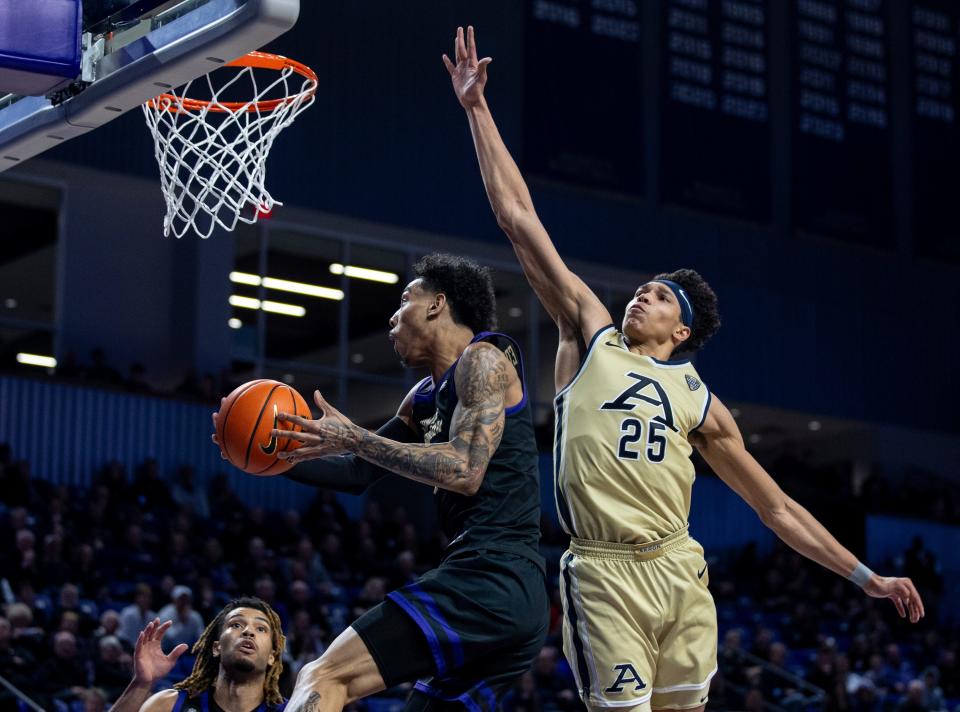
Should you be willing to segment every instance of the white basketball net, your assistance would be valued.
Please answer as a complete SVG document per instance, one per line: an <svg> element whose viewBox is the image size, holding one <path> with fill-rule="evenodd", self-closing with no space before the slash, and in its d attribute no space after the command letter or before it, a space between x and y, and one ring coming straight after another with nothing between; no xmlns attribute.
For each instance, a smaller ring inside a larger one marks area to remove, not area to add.
<svg viewBox="0 0 960 712"><path fill-rule="evenodd" d="M268 70L230 64L144 104L143 111L155 142L155 155L160 168L161 184L166 204L164 235L172 233L179 238L192 228L202 238L208 238L218 226L231 232L240 220L251 225L281 202L274 199L266 188L266 161L274 140L303 111L313 103L317 83L315 78L302 75L289 66ZM205 81L210 98L198 101L189 98L192 84L202 86ZM243 96L250 96L254 97L244 102L227 102L223 95L243 91ZM257 71L269 74L272 81L261 89L257 82ZM218 87L214 82L214 76L231 74L232 78ZM299 90L291 90L298 80L303 80Z"/></svg>

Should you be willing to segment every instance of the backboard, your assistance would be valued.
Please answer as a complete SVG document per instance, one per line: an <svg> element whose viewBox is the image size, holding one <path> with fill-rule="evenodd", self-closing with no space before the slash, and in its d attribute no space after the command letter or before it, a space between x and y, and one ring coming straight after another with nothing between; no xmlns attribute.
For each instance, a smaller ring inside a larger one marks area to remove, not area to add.
<svg viewBox="0 0 960 712"><path fill-rule="evenodd" d="M7 95L0 96L0 168L1 172L83 133L95 129L163 92L209 72L219 66L264 45L293 27L299 14L300 0L83 0L82 75L70 87L43 97Z"/></svg>

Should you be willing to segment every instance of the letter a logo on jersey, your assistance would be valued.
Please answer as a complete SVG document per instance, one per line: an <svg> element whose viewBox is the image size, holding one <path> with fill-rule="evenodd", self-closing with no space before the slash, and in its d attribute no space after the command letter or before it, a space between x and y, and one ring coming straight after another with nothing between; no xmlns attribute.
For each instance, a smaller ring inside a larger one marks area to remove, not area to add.
<svg viewBox="0 0 960 712"><path fill-rule="evenodd" d="M677 431L673 421L672 408L665 391L659 382L646 376L629 371L626 376L636 381L619 394L616 398L601 405L600 410L614 410L631 411L641 403L635 401L641 401L662 409L662 413L652 418L658 420L673 430Z"/></svg>
<svg viewBox="0 0 960 712"><path fill-rule="evenodd" d="M634 685L634 691L639 691L644 689L646 685L642 680L634 667L631 663L622 663L614 666L613 670L617 672L617 679L612 685L604 690L605 693L612 694L618 694L624 692L624 685Z"/></svg>

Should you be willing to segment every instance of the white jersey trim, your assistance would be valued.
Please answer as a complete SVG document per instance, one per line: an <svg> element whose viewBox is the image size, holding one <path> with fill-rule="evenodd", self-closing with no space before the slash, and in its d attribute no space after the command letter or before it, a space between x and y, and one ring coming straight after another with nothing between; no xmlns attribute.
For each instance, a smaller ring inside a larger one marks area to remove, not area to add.
<svg viewBox="0 0 960 712"><path fill-rule="evenodd" d="M709 409L712 399L712 394L710 390L704 386L706 389L706 397L705 397L700 418L696 425L687 432L691 433L699 429L705 422L709 413Z"/></svg>
<svg viewBox="0 0 960 712"><path fill-rule="evenodd" d="M591 698L584 703L589 707L616 708L639 706L647 702L651 699L653 691L652 691L641 697L621 700L611 700L604 698Z"/></svg>
<svg viewBox="0 0 960 712"><path fill-rule="evenodd" d="M616 331L616 327L613 324L600 330L595 334L584 357L584 359L573 379L563 388L556 394L555 400L568 392L575 385L587 368L590 360L598 347L599 342L611 331Z"/></svg>
<svg viewBox="0 0 960 712"><path fill-rule="evenodd" d="M578 577L575 570L574 564L577 560L576 555L567 562L567 571L569 572L574 604L577 610L578 618L578 625L585 655L590 668L592 680L591 699L603 699L600 690L600 678L587 627L588 619L584 612Z"/></svg>
<svg viewBox="0 0 960 712"><path fill-rule="evenodd" d="M717 671L717 667L715 667L703 682L694 684L683 684L659 688L655 687L653 688L652 692L657 693L670 693L675 692L701 690L707 687Z"/></svg>

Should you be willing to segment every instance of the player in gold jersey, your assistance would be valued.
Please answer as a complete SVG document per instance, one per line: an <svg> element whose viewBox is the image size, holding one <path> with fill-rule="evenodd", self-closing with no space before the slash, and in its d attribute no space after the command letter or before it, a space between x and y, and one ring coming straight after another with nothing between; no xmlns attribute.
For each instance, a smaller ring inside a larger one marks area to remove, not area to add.
<svg viewBox="0 0 960 712"><path fill-rule="evenodd" d="M717 625L702 548L686 534L694 472L689 456L695 446L717 475L749 503L767 526L796 551L860 585L869 596L891 599L899 614L916 623L924 614L923 603L910 579L876 576L802 507L784 493L747 451L732 415L710 392L690 363L672 357L701 347L719 327L715 294L697 273L688 269L660 275L637 289L617 329L609 312L587 285L566 267L537 216L524 180L500 137L483 95L490 58L477 59L473 29L456 31L455 62L443 56L458 98L467 113L486 190L499 224L510 239L528 280L561 331L555 371L556 390L555 485L558 514L572 542L561 563L561 585L564 608L564 648L586 705L599 709L703 709L716 665Z"/></svg>

